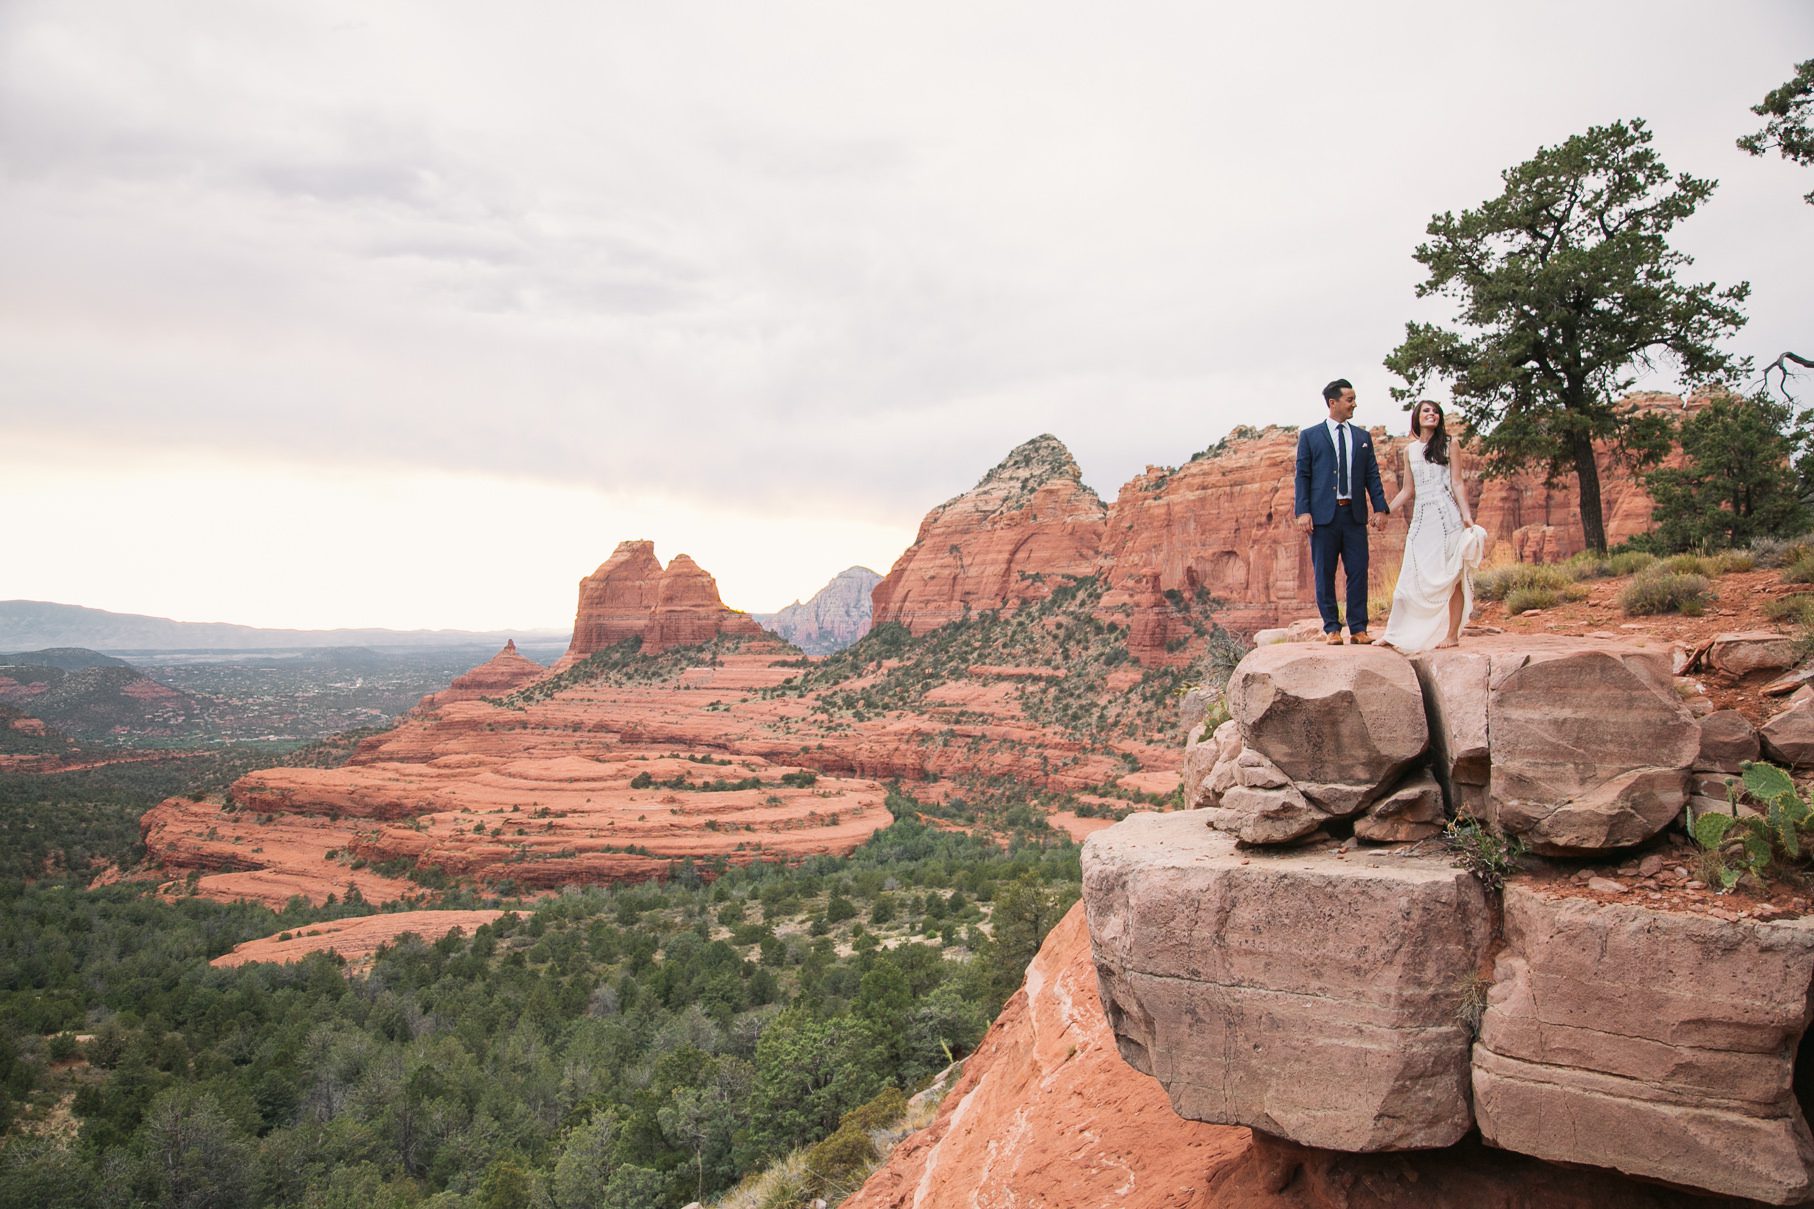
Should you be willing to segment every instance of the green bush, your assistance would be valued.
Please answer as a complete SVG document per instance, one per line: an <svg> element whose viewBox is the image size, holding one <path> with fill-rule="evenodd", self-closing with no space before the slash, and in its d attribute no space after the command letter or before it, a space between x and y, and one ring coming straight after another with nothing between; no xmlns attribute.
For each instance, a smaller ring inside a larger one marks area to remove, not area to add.
<svg viewBox="0 0 1814 1209"><path fill-rule="evenodd" d="M1505 599L1508 614L1515 615L1530 611L1553 607L1563 602L1563 594L1553 588L1529 586L1514 589Z"/></svg>
<svg viewBox="0 0 1814 1209"><path fill-rule="evenodd" d="M857 1188L870 1167L879 1157L874 1144L865 1130L851 1123L845 1123L828 1137L808 1148L805 1155L805 1164L812 1191L833 1201L841 1200Z"/></svg>
<svg viewBox="0 0 1814 1209"><path fill-rule="evenodd" d="M890 1085L864 1104L845 1113L840 1120L840 1128L851 1126L866 1131L880 1130L892 1127L905 1116L907 1109L907 1099L900 1089Z"/></svg>
<svg viewBox="0 0 1814 1209"><path fill-rule="evenodd" d="M1453 853L1453 863L1476 877L1490 890L1503 890L1505 878L1516 871L1526 850L1521 840L1497 833L1469 814L1462 813L1445 824L1442 841Z"/></svg>
<svg viewBox="0 0 1814 1209"><path fill-rule="evenodd" d="M1619 596L1620 607L1626 615L1631 616L1677 613L1687 616L1699 616L1712 598L1711 583L1704 575L1663 571L1651 571L1634 577Z"/></svg>

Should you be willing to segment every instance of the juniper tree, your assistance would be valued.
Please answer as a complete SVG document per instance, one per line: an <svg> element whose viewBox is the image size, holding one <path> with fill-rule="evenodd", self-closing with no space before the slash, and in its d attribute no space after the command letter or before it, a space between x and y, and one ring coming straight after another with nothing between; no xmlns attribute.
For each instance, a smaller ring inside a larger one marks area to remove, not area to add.
<svg viewBox="0 0 1814 1209"><path fill-rule="evenodd" d="M1671 173L1650 146L1651 134L1640 119L1591 128L1503 172L1504 191L1472 210L1435 215L1413 257L1429 271L1416 294L1453 299L1458 312L1453 326L1414 322L1384 364L1408 384L1392 393L1405 402L1417 398L1431 379L1446 380L1490 477L1541 466L1552 481L1571 471L1578 482L1584 535L1590 549L1607 548L1595 443L1606 443L1637 465L1654 464L1668 447L1668 421L1617 406L1641 373L1668 359L1690 383L1722 378L1738 367L1715 344L1741 327L1748 282L1722 290L1711 284L1682 284L1675 275L1692 260L1669 246L1667 235L1710 196L1717 182Z"/></svg>
<svg viewBox="0 0 1814 1209"><path fill-rule="evenodd" d="M1685 465L1652 472L1647 484L1655 502L1656 539L1667 549L1713 548L1743 545L1758 537L1789 536L1806 530L1809 520L1791 458L1797 443L1793 410L1762 395L1752 398L1722 395L1684 422L1678 434Z"/></svg>

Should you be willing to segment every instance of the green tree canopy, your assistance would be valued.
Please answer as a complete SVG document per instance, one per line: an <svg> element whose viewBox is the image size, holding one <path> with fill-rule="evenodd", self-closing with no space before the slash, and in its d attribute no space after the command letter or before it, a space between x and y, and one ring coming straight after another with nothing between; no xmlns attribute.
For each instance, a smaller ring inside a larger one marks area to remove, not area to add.
<svg viewBox="0 0 1814 1209"><path fill-rule="evenodd" d="M1761 103L1751 108L1753 113L1768 119L1763 129L1737 139L1737 145L1751 155L1762 156L1775 149L1784 158L1801 165L1814 164L1814 93L1814 58L1797 65L1793 78L1767 94ZM1814 206L1814 191L1810 191L1803 199Z"/></svg>
<svg viewBox="0 0 1814 1209"><path fill-rule="evenodd" d="M1641 120L1592 128L1503 172L1504 192L1470 211L1435 215L1413 257L1429 271L1416 295L1452 298L1459 310L1454 327L1414 322L1384 364L1409 385L1393 393L1405 402L1417 398L1431 379L1444 379L1484 458L1484 473L1497 476L1540 465L1553 480L1572 470L1579 484L1584 535L1591 549L1606 549L1595 442L1607 443L1639 464L1654 463L1667 447L1668 422L1617 406L1641 372L1668 358L1691 383L1721 378L1737 368L1715 343L1742 326L1747 282L1727 289L1675 280L1690 258L1668 246L1667 234L1711 195L1716 182L1671 173L1650 146L1651 134Z"/></svg>
<svg viewBox="0 0 1814 1209"><path fill-rule="evenodd" d="M1678 435L1685 461L1682 467L1657 470L1647 482L1655 503L1656 539L1669 550L1706 549L1744 544L1757 537L1794 535L1806 530L1810 516L1799 495L1797 475L1792 465L1794 415L1790 408L1761 395L1751 398L1721 395L1682 424Z"/></svg>

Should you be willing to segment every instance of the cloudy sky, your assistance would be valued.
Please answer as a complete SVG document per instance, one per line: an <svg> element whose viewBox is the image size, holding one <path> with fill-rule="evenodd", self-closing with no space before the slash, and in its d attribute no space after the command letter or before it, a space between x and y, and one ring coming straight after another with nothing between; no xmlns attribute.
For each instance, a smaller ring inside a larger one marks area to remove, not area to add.
<svg viewBox="0 0 1814 1209"><path fill-rule="evenodd" d="M1104 497L1148 463L1177 464L1239 423L1297 422L1320 413L1319 385L1341 373L1357 382L1364 420L1401 422L1381 362L1411 317L1440 317L1413 297L1415 247L1432 213L1474 206L1497 191L1499 170L1596 123L1643 116L1670 168L1720 179L1715 198L1677 233L1698 280L1754 285L1737 351L1768 357L1814 340L1814 171L1737 152L1753 104L1814 52L1814 7L1803 0L1660 0L1501 4L867 3L556 3L0 0L0 515L7 517L0 595L204 620L299 626L563 627L577 581L628 537L698 558L734 607L771 611L858 562L886 571L928 508L965 489L1021 439L1057 433Z"/></svg>

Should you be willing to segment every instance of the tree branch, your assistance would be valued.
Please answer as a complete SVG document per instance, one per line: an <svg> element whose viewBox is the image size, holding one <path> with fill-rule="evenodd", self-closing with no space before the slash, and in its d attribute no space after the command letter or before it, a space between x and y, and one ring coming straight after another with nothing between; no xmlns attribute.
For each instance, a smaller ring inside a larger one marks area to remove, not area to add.
<svg viewBox="0 0 1814 1209"><path fill-rule="evenodd" d="M1782 376L1778 388L1787 402L1794 400L1786 388L1787 381L1793 374L1785 362L1791 362L1805 368L1814 368L1814 360L1786 350L1764 368L1762 378L1767 389L1770 373L1774 370Z"/></svg>

